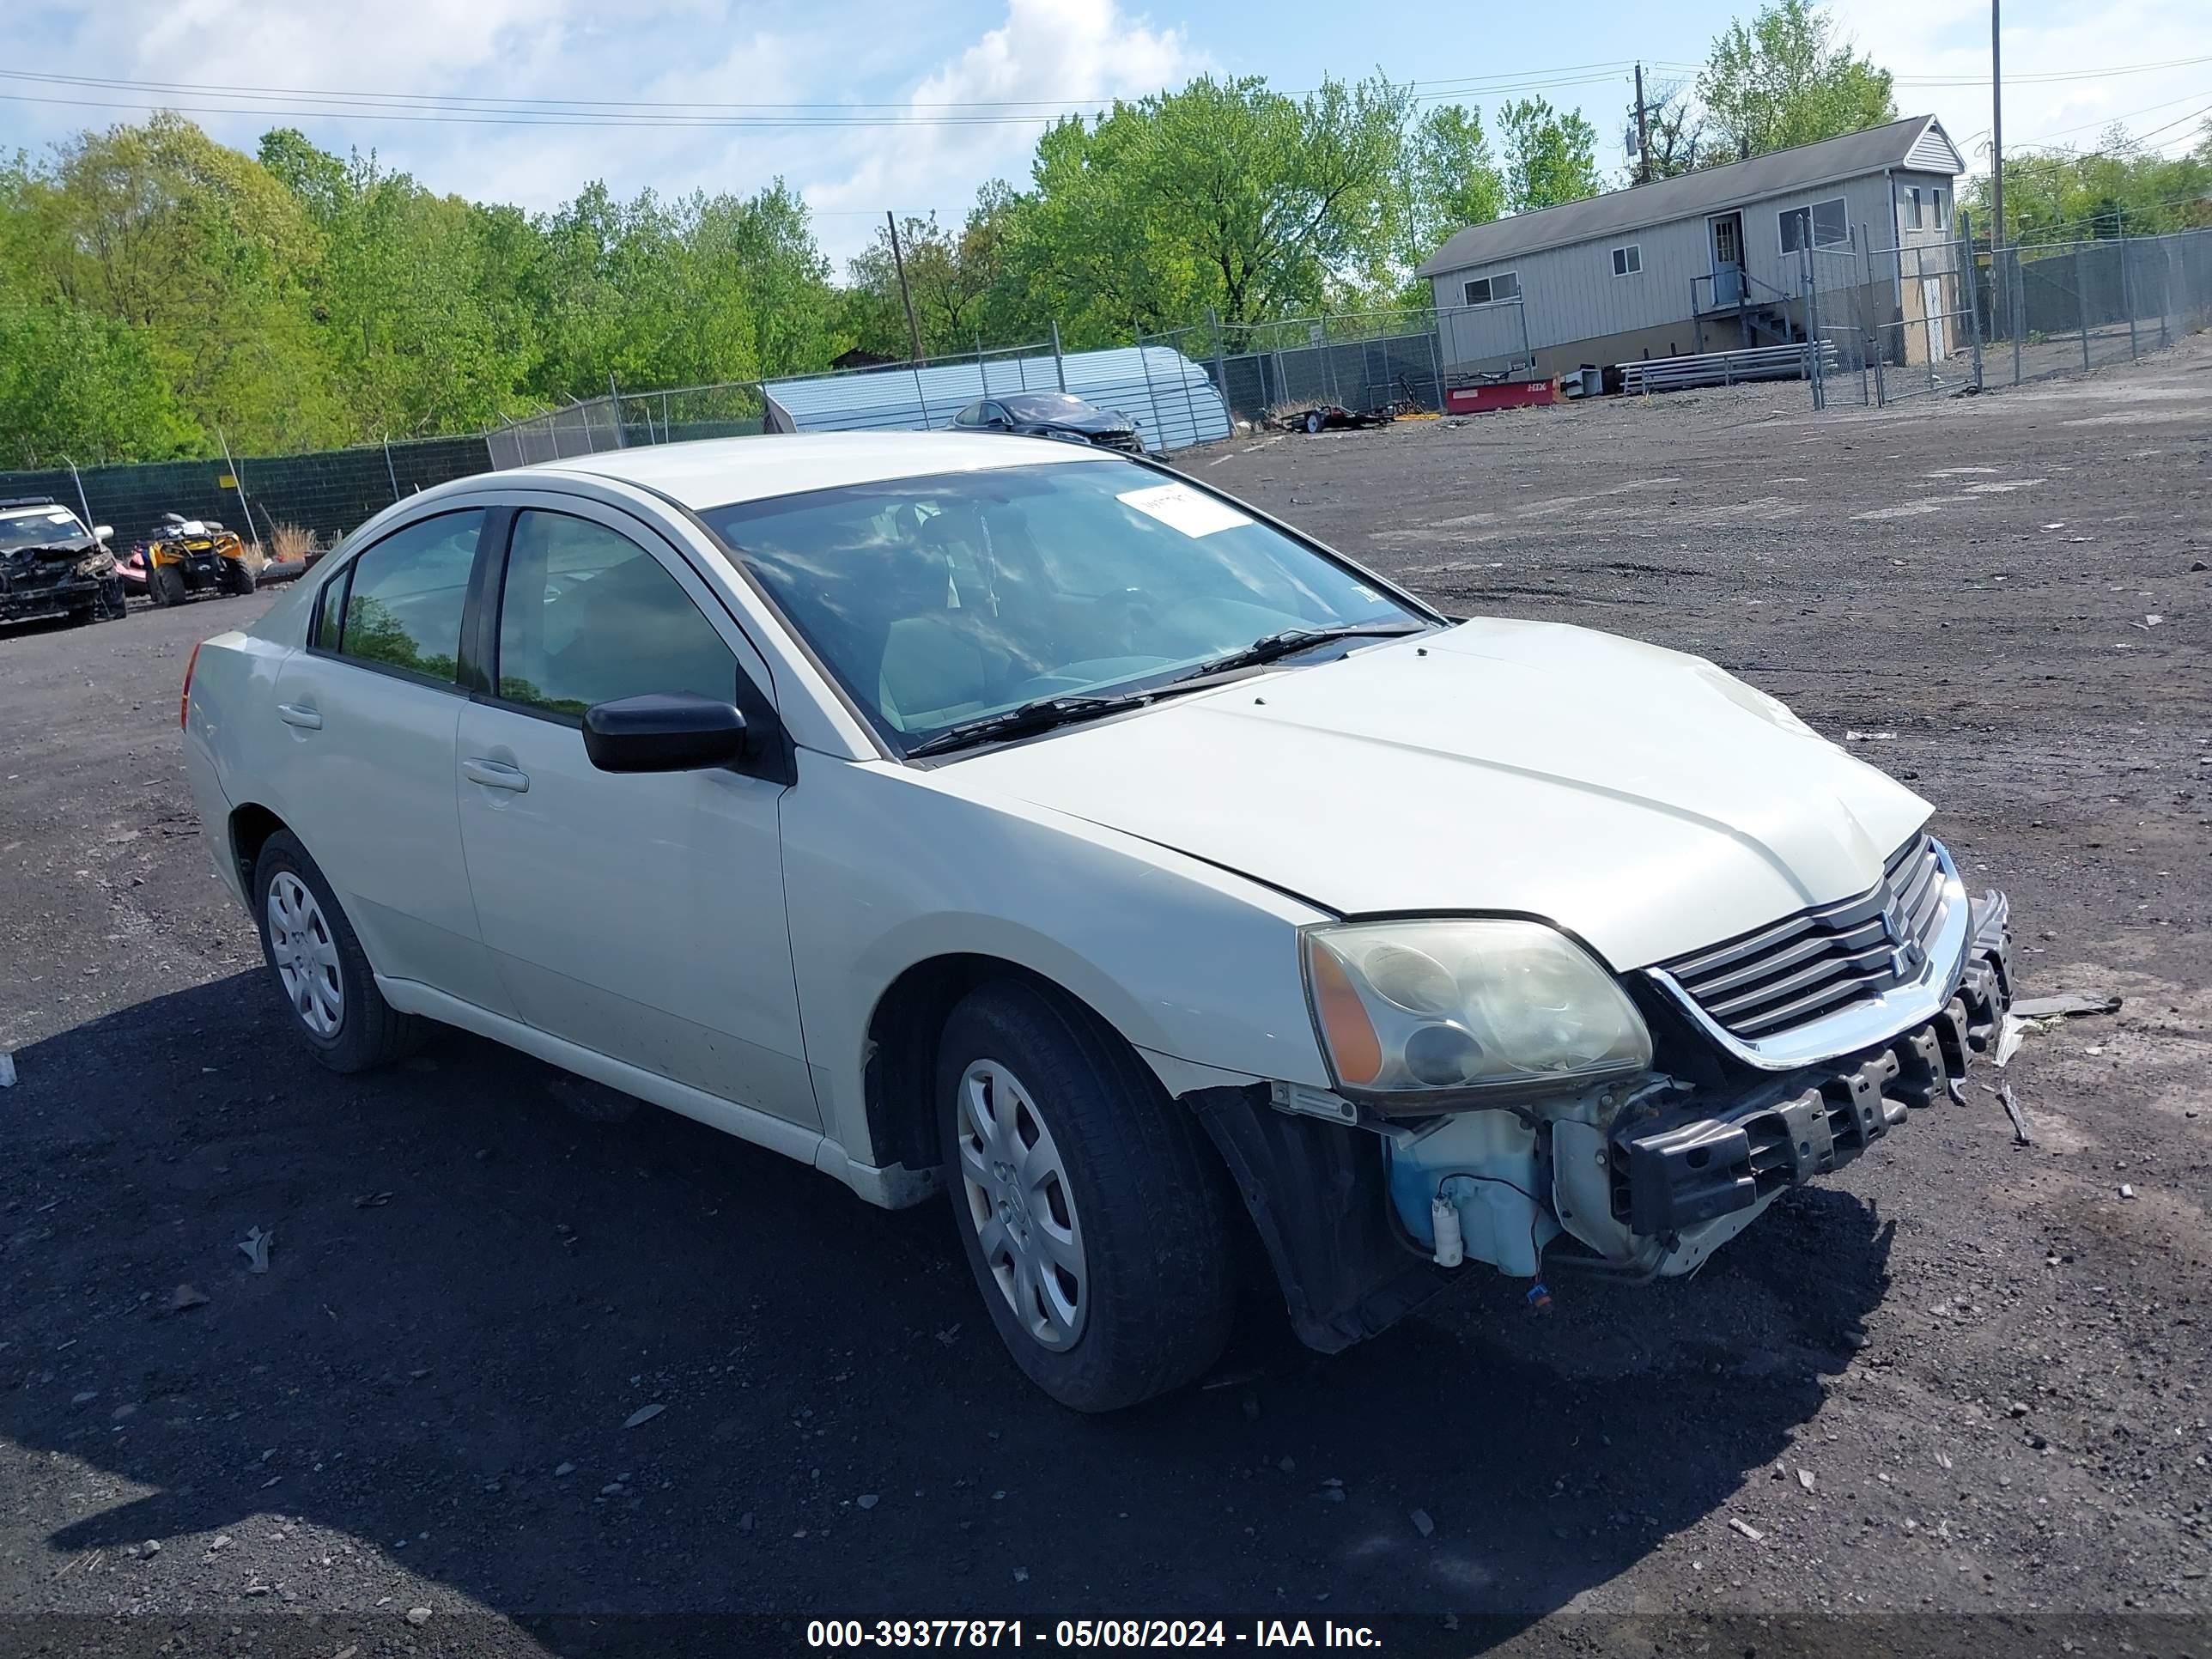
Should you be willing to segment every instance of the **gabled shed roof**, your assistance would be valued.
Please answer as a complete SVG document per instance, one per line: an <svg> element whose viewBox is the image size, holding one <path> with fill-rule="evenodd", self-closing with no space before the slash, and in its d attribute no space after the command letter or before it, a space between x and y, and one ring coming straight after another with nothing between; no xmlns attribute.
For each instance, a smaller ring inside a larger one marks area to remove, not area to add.
<svg viewBox="0 0 2212 1659"><path fill-rule="evenodd" d="M1424 278L1723 210L1888 168L1960 173L1965 165L1935 117L1922 115L1739 161L1461 229L1418 270Z"/></svg>

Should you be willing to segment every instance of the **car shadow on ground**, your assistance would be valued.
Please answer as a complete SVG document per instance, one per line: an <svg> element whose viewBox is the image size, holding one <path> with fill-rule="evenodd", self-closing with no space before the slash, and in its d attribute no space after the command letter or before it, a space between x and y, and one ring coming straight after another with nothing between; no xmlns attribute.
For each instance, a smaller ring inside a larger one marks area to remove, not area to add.
<svg viewBox="0 0 2212 1659"><path fill-rule="evenodd" d="M1529 1621L1612 1578L1676 1531L1711 1526L1739 1485L1768 1479L1856 1347L1886 1283L1891 1226L1833 1186L1790 1194L1694 1280L1639 1287L1555 1274L1552 1312L1529 1314L1519 1283L1478 1272L1452 1303L1333 1359L1308 1354L1264 1305L1206 1385L1108 1419L1070 1415L1029 1389L998 1346L939 1205L886 1215L791 1163L649 1107L615 1124L575 1118L538 1063L456 1033L392 1072L341 1079L311 1064L259 975L239 975L141 1004L23 1049L7 1108L18 1153L0 1179L0 1277L9 1300L5 1433L57 1472L27 1498L34 1536L59 1555L97 1550L125 1577L94 1602L213 1611L281 1606L360 1609L423 1595L517 1618L556 1649L586 1646L567 1618L733 1612L1057 1616L1073 1612L1327 1617L1387 1611ZM254 1226L276 1234L264 1273L236 1246Z"/></svg>

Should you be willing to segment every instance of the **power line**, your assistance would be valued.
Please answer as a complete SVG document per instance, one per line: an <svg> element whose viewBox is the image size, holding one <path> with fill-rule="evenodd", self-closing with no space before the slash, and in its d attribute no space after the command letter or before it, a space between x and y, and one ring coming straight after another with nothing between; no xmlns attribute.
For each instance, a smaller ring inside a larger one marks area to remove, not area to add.
<svg viewBox="0 0 2212 1659"><path fill-rule="evenodd" d="M2007 72L2004 78L2008 85L2058 82L2107 78L2115 76L2148 73L2212 64L2212 55L2144 63L2045 71ZM1979 76L1922 76L1899 75L1892 76L1894 86L1921 88L1976 88L1991 85L1990 77ZM1654 66L1675 74L1696 74L1705 66L1662 59Z"/></svg>
<svg viewBox="0 0 2212 1659"><path fill-rule="evenodd" d="M799 102L783 103L658 100L611 100L416 93L143 80L0 69L0 79L84 88L112 92L145 91L159 95L164 107L175 97L234 97L260 100L302 100L375 109L434 110L481 109L499 114L678 115L805 114L819 112L842 116L877 112L1019 112L1019 118L1041 118L1048 110L1086 110L1121 100L1120 94L1010 100ZM1421 100L1609 81L1631 68L1629 60L1406 82ZM1301 97L1318 88L1284 94Z"/></svg>
<svg viewBox="0 0 2212 1659"><path fill-rule="evenodd" d="M2212 115L2212 105L2209 105L2190 113L2166 122L2143 133L2130 135L2132 140L2139 143L2155 137L2159 133L2208 115Z"/></svg>
<svg viewBox="0 0 2212 1659"><path fill-rule="evenodd" d="M2108 127L2131 118L2204 96L2205 93L2199 90L2133 111L2099 118L2047 133L2033 141L2019 141L2007 146L2008 150L2039 147L2071 133Z"/></svg>

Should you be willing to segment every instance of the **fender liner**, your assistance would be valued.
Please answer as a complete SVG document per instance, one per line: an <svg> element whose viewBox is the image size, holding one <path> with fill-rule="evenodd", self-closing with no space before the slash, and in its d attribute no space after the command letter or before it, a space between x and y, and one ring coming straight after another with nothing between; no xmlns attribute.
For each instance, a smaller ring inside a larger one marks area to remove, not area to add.
<svg viewBox="0 0 2212 1659"><path fill-rule="evenodd" d="M1296 1334L1309 1346L1323 1352L1338 1352L1383 1330L1447 1288L1453 1279L1404 1244L1395 1229L1381 1143L1373 1134L1273 1109L1263 1085L1199 1090L1178 1097L1199 1116L1231 1173L1276 1273Z"/></svg>

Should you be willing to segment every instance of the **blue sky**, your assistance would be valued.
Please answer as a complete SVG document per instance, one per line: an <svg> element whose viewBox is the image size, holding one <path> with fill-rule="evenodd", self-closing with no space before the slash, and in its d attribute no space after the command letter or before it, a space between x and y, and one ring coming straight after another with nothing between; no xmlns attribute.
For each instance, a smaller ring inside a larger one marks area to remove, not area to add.
<svg viewBox="0 0 2212 1659"><path fill-rule="evenodd" d="M368 147L434 188L544 209L598 176L618 191L751 190L781 174L806 194L825 248L840 260L863 246L885 207L957 218L988 177L1021 177L1039 124L1018 116L1174 85L1197 70L1261 75L1285 90L1379 69L1435 96L1484 104L1532 89L1584 111L1601 131L1601 161L1619 169L1632 61L1693 65L1731 15L1727 7L1662 0L1493 9L1331 0L829 0L731 4L728 0L391 0L372 6L301 6L297 0L113 0L79 6L20 0L0 10L0 149L39 148L79 128L139 118L150 103L185 104L216 136L247 149L267 125L296 124L328 148ZM2212 104L2212 8L2200 0L2118 0L2091 9L2055 0L2012 0L2006 11L2007 150L2027 142L2087 142L2116 116L2146 132ZM1900 108L1936 112L1979 167L1989 126L1987 0L1836 0L1837 21L1899 79ZM450 113L467 99L801 106L774 119L962 116L934 125L592 128L398 118L389 104L354 117L304 93L419 95ZM89 86L19 78L27 73L149 84ZM2197 129L2191 120L2154 137L2174 149Z"/></svg>

